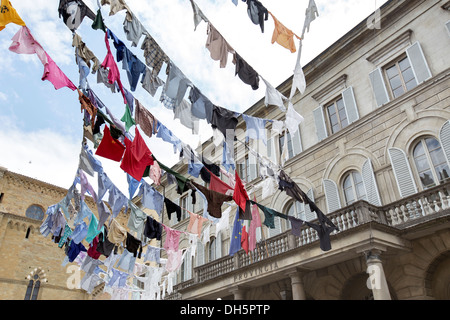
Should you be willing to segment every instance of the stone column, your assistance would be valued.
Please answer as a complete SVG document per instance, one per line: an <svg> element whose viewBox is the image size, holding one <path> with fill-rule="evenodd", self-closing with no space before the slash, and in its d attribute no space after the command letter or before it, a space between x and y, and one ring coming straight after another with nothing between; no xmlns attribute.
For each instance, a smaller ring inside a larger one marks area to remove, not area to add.
<svg viewBox="0 0 450 320"><path fill-rule="evenodd" d="M292 296L293 300L306 300L306 295L304 290L303 277L303 273L298 271L293 271L288 274L291 280L292 290Z"/></svg>
<svg viewBox="0 0 450 320"><path fill-rule="evenodd" d="M391 300L391 298L381 259L380 258L381 250L372 250L365 253L366 254L367 272L369 276L367 283L368 288L372 290L374 298L374 300Z"/></svg>
<svg viewBox="0 0 450 320"><path fill-rule="evenodd" d="M234 300L245 300L246 296L246 291L244 287L240 286L238 286L231 288L230 291L234 296Z"/></svg>

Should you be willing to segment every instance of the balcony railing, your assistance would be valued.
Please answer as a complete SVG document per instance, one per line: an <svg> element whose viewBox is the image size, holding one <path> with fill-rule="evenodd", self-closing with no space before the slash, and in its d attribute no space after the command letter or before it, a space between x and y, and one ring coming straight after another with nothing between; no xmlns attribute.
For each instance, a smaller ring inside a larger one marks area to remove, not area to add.
<svg viewBox="0 0 450 320"><path fill-rule="evenodd" d="M364 201L360 201L327 215L339 229L331 234L341 233L361 225L372 221L402 229L421 222L420 218L439 214L450 208L450 182L434 187L392 203L381 207L374 206ZM292 236L291 229L256 244L256 249L248 254L241 250L233 256L226 256L206 264L194 268L194 278L174 286L174 293L181 289L224 275L240 268L265 259L282 254L288 251L314 242L319 240L317 232L305 224L301 229L301 237ZM165 299L177 299L173 294Z"/></svg>

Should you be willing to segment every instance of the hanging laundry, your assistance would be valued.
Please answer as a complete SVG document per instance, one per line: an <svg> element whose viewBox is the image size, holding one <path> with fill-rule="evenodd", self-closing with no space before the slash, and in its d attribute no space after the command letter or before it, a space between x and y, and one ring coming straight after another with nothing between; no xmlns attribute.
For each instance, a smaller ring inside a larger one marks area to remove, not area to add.
<svg viewBox="0 0 450 320"><path fill-rule="evenodd" d="M249 197L239 176L237 170L235 173L235 186L233 194L233 199L240 208L241 210L245 211L246 209L246 203L248 199L249 201Z"/></svg>
<svg viewBox="0 0 450 320"><path fill-rule="evenodd" d="M150 239L152 239L161 240L162 232L162 224L157 221L151 217L149 216L146 221L145 223L144 230L144 236Z"/></svg>
<svg viewBox="0 0 450 320"><path fill-rule="evenodd" d="M68 260L70 263L74 261L79 256L80 252L87 252L87 250L84 245L80 242L81 243L76 243L73 241L71 241L68 248L67 253Z"/></svg>
<svg viewBox="0 0 450 320"><path fill-rule="evenodd" d="M195 234L197 234L199 238L201 237L202 229L204 222L208 221L209 220L201 216L191 212L189 212L190 218L189 223L187 228L187 232Z"/></svg>
<svg viewBox="0 0 450 320"><path fill-rule="evenodd" d="M261 30L264 34L264 21L268 21L268 11L263 5L260 1L254 0L244 0L242 1L247 2L247 12L250 19L255 25L260 25Z"/></svg>
<svg viewBox="0 0 450 320"><path fill-rule="evenodd" d="M231 237L230 244L229 255L232 256L236 253L241 249L241 239L243 224L243 220L239 220L239 206L236 211L234 223Z"/></svg>
<svg viewBox="0 0 450 320"><path fill-rule="evenodd" d="M207 18L199 8L196 3L192 0L190 0L192 6L194 17L194 30L195 32L198 25L199 25L202 20L208 23L209 21Z"/></svg>
<svg viewBox="0 0 450 320"><path fill-rule="evenodd" d="M294 235L298 237L301 237L301 227L304 225L305 221L296 218L291 216L289 216L289 220L291 224L292 229L291 232Z"/></svg>
<svg viewBox="0 0 450 320"><path fill-rule="evenodd" d="M197 135L199 132L199 119L193 116L191 112L191 106L189 102L185 99L183 99L180 104L177 105L174 110L174 119L179 119L182 125L184 125L186 128L191 129L192 133L193 134Z"/></svg>
<svg viewBox="0 0 450 320"><path fill-rule="evenodd" d="M292 104L293 103L289 103L288 110L286 114L286 118L285 123L286 127L289 131L290 134L293 135L299 130L299 127L300 123L304 121L304 118L297 112Z"/></svg>
<svg viewBox="0 0 450 320"><path fill-rule="evenodd" d="M312 21L313 21L319 16L318 9L314 0L309 0L308 8L306 9L304 25L303 30L302 37L302 39L305 32L305 31L309 32L310 25Z"/></svg>
<svg viewBox="0 0 450 320"><path fill-rule="evenodd" d="M27 26L22 26L12 38L12 43L9 48L9 50L18 54L36 54L44 66L48 62L45 50L42 47L34 38L31 33ZM4 1L2 0L2 7Z"/></svg>
<svg viewBox="0 0 450 320"><path fill-rule="evenodd" d="M266 146L267 144L267 137L266 135L265 126L268 120L254 117L243 114L242 115L243 118L246 123L246 143L247 141L248 143L250 138L254 140L261 140Z"/></svg>
<svg viewBox="0 0 450 320"><path fill-rule="evenodd" d="M167 253L168 257L167 262L165 266L165 270L169 272L173 272L177 271L180 267L183 261L186 251L185 251L183 255L182 251L169 250Z"/></svg>
<svg viewBox="0 0 450 320"><path fill-rule="evenodd" d="M149 245L147 246L147 250L144 256L144 262L148 261L155 262L159 264L160 262L160 253L162 249L163 248L156 247Z"/></svg>
<svg viewBox="0 0 450 320"><path fill-rule="evenodd" d="M136 124L134 119L131 113L131 111L128 104L126 104L125 108L125 112L121 119L121 121L125 123L125 128L127 132L128 132L130 128Z"/></svg>
<svg viewBox="0 0 450 320"><path fill-rule="evenodd" d="M252 251L256 249L256 229L262 227L260 216L257 205L253 204L252 205L251 209L252 219L250 223L248 240L249 244L249 250ZM256 198L255 195L253 201L256 202Z"/></svg>
<svg viewBox="0 0 450 320"><path fill-rule="evenodd" d="M159 162L154 162L154 164L150 166L148 175L155 185L160 185L161 181L162 171L158 163ZM145 174L144 175L145 177Z"/></svg>
<svg viewBox="0 0 450 320"><path fill-rule="evenodd" d="M213 110L211 124L212 128L217 128L223 135L226 139L227 142L232 143L234 142L235 134L235 129L238 123L238 120L235 112L229 110L219 106L213 106Z"/></svg>
<svg viewBox="0 0 450 320"><path fill-rule="evenodd" d="M220 68L225 68L227 64L228 58L228 53L234 54L234 50L226 41L222 36L210 22L208 22L207 29L207 36L206 47L210 52L210 57L216 61L220 61Z"/></svg>
<svg viewBox="0 0 450 320"><path fill-rule="evenodd" d="M210 190L214 191L228 195L233 195L234 189L234 188L227 184L214 174L210 174L210 184L209 186Z"/></svg>
<svg viewBox="0 0 450 320"><path fill-rule="evenodd" d="M238 75L241 80L246 84L250 85L251 86L253 90L257 90L259 87L259 76L257 72L236 52L234 54L233 65L234 63L236 67L235 70L235 75Z"/></svg>
<svg viewBox="0 0 450 320"><path fill-rule="evenodd" d="M213 106L212 102L206 97L202 94L198 88L194 86L192 86L188 97L191 103L191 111L193 116L200 119L206 119L207 123L210 124L212 118Z"/></svg>
<svg viewBox="0 0 450 320"><path fill-rule="evenodd" d="M110 5L110 9L109 16L110 16L114 15L120 11L125 10L127 10L126 14L126 18L129 22L130 21L132 20L131 11L127 4L126 4L125 0L101 0L101 5L109 4Z"/></svg>
<svg viewBox="0 0 450 320"><path fill-rule="evenodd" d="M281 22L277 20L273 14L269 11L268 13L270 14L274 21L275 27L272 38L272 41L271 39L272 44L276 42L289 50L293 53L296 52L296 48L294 42L294 36L300 40L302 39L294 33L289 29L284 26Z"/></svg>
<svg viewBox="0 0 450 320"><path fill-rule="evenodd" d="M258 206L263 212L265 217L263 224L269 228L274 229L275 227L274 217L277 216L284 219L288 219L288 216L279 212L275 210L261 205L252 200L250 200L251 203Z"/></svg>
<svg viewBox="0 0 450 320"><path fill-rule="evenodd" d="M72 47L76 47L76 53L79 57L83 59L83 60L89 68L90 70L91 66L91 61L93 62L92 73L95 73L100 67L100 62L96 56L94 54L86 45L82 40L82 38L76 33L75 32L73 36Z"/></svg>
<svg viewBox="0 0 450 320"><path fill-rule="evenodd" d="M146 63L152 70L152 75L157 76L159 73L164 62L169 63L170 59L169 58L160 47L156 41L147 33L145 38L141 46L141 49L144 50L144 55Z"/></svg>
<svg viewBox="0 0 450 320"><path fill-rule="evenodd" d="M91 27L95 30L100 30L98 29L105 31L103 32L107 32L106 27L104 23L103 18L101 13L101 9L99 8L97 11L96 17L95 18Z"/></svg>
<svg viewBox="0 0 450 320"><path fill-rule="evenodd" d="M125 144L126 148L120 167L122 169L129 174L136 180L140 181L147 166L153 164L154 162L151 151L148 148L137 127L135 127L135 137L132 142L127 138L125 138Z"/></svg>
<svg viewBox="0 0 450 320"><path fill-rule="evenodd" d="M139 193L137 195L141 197L141 201L143 205L143 206L151 210L154 210L159 214L157 215L161 215L163 209L164 201L164 196L151 186L147 183L143 181L140 187Z"/></svg>
<svg viewBox="0 0 450 320"><path fill-rule="evenodd" d="M89 248L87 251L88 256L94 259L99 259L99 258L101 255L101 253L97 251L98 241L99 243L98 236L96 236L91 243L90 242Z"/></svg>
<svg viewBox="0 0 450 320"><path fill-rule="evenodd" d="M286 109L284 105L284 100L288 99L284 96L277 90L266 80L262 77L261 78L264 82L266 86L265 101L265 106L272 105L278 106L282 112L286 112Z"/></svg>
<svg viewBox="0 0 450 320"><path fill-rule="evenodd" d="M189 189L188 183L189 179L188 179L182 175L161 163L162 162L157 161L162 170L173 175L176 179L177 185L177 193L181 195L183 193Z"/></svg>
<svg viewBox="0 0 450 320"><path fill-rule="evenodd" d="M182 144L181 140L174 135L173 132L160 122L158 122L157 125L157 133L156 137L160 138L164 141L171 143L173 146L174 153L180 152L181 150L181 144ZM161 167L161 163L159 163L160 165Z"/></svg>
<svg viewBox="0 0 450 320"><path fill-rule="evenodd" d="M166 251L172 250L170 251L178 251L180 240L180 236L185 232L177 230L176 230L169 227L163 224L162 226L166 232L166 238L163 247Z"/></svg>
<svg viewBox="0 0 450 320"><path fill-rule="evenodd" d="M85 239L88 244L92 243L95 237L96 238L99 233L103 232L103 227L104 229L103 225L99 231L98 228L98 221L97 217L93 214L90 218L90 222L88 227L88 231Z"/></svg>
<svg viewBox="0 0 450 320"><path fill-rule="evenodd" d="M249 251L249 236L246 230L246 226L244 225L242 229L241 240L241 246L244 251L245 251L247 255Z"/></svg>
<svg viewBox="0 0 450 320"><path fill-rule="evenodd" d="M229 225L229 215L232 209L232 208L230 205L227 209L226 208L222 214L222 216L216 224L215 234L216 238L221 230L225 230L228 229Z"/></svg>
<svg viewBox="0 0 450 320"><path fill-rule="evenodd" d="M230 145L228 142L224 141L223 142L222 165L229 171L232 170L235 170L236 167L234 157L235 152L234 149L234 142L233 145L230 141Z"/></svg>
<svg viewBox="0 0 450 320"><path fill-rule="evenodd" d="M297 201L301 203L306 203L306 198L305 200L306 195L300 188L284 171L285 170L281 170L278 177L279 181L279 189L286 192L288 195Z"/></svg>
<svg viewBox="0 0 450 320"><path fill-rule="evenodd" d="M157 76L153 74L151 70L147 67L146 67L141 81L142 87L153 97L154 97L158 88L165 85L165 82Z"/></svg>
<svg viewBox="0 0 450 320"><path fill-rule="evenodd" d="M127 19L127 16L125 19L123 23L123 28L126 35L127 40L131 41L133 47L137 47L138 43L139 43L140 39L144 34L145 29L140 22L132 12L131 13L131 21Z"/></svg>
<svg viewBox="0 0 450 320"><path fill-rule="evenodd" d="M81 193L81 199L84 200L86 191L88 191L92 197L95 203L97 203L97 196L93 188L89 182L83 170L79 169L78 170L78 175L80 179L81 189L80 195Z"/></svg>
<svg viewBox="0 0 450 320"><path fill-rule="evenodd" d="M206 198L208 203L208 207L207 209L209 213L212 217L219 218L221 218L222 214L221 209L223 203L229 201L233 200L233 196L229 195L227 195L217 192L211 190L205 187L200 185L192 180L192 184L204 194Z"/></svg>
<svg viewBox="0 0 450 320"><path fill-rule="evenodd" d="M92 20L95 20L96 16L81 0L60 0L58 10L60 19L62 17L63 21L72 32L76 30L80 25L86 16Z"/></svg>
<svg viewBox="0 0 450 320"><path fill-rule="evenodd" d="M75 54L76 56L76 62L79 68L79 88L85 90L87 87L87 77L89 74L90 69L89 68L84 60L77 54Z"/></svg>
<svg viewBox="0 0 450 320"><path fill-rule="evenodd" d="M85 237L86 237L88 229L86 222L82 221L82 222L76 225L73 231L71 236L72 242L74 242L76 244L80 244Z"/></svg>
<svg viewBox="0 0 450 320"><path fill-rule="evenodd" d="M114 219L112 219L112 221L109 227L109 231L107 235L107 239L112 243L116 245L121 245L119 244L124 243L127 235L127 231L125 227L124 227L118 222Z"/></svg>
<svg viewBox="0 0 450 320"><path fill-rule="evenodd" d="M157 124L157 119L151 114L149 110L144 107L136 98L135 100L135 122L139 125L141 129L148 137L152 137L153 132L156 128Z"/></svg>
<svg viewBox="0 0 450 320"><path fill-rule="evenodd" d="M25 23L18 14L17 12L9 0L1 0L0 13L0 31L4 29L6 25L10 23L14 23L18 25L24 26L26 25Z"/></svg>
<svg viewBox="0 0 450 320"><path fill-rule="evenodd" d="M51 82L56 90L61 88L66 87L74 91L78 89L72 82L61 70L57 65L47 53L45 53L48 61L44 66L44 73L41 81L47 80Z"/></svg>
<svg viewBox="0 0 450 320"><path fill-rule="evenodd" d="M125 212L127 211L128 199L114 184L110 190L109 189L109 194L108 203L110 204L113 218L117 217L118 214L122 208L125 208Z"/></svg>
<svg viewBox="0 0 450 320"><path fill-rule="evenodd" d="M97 206L99 218L98 228L104 225L111 216L111 213L109 209L105 203L103 202L105 201L99 201L97 204Z"/></svg>
<svg viewBox="0 0 450 320"><path fill-rule="evenodd" d="M103 132L103 137L95 153L96 155L118 162L122 160L123 155L125 151L125 146L123 146L121 142L116 139L112 137L108 126L105 126Z"/></svg>
<svg viewBox="0 0 450 320"><path fill-rule="evenodd" d="M138 180L134 178L129 174L127 172L127 178L129 195L129 199L132 199L142 180Z"/></svg>
<svg viewBox="0 0 450 320"><path fill-rule="evenodd" d="M169 199L168 198L164 198L164 202L166 207L166 212L169 219L170 221L172 217L171 218L172 213L176 212L177 219L178 223L181 219L181 207L178 205L174 203Z"/></svg>
<svg viewBox="0 0 450 320"><path fill-rule="evenodd" d="M147 218L148 217L146 213L144 212L139 208L131 201L129 201L129 206L131 210L129 215L127 227L132 231L136 232L136 234L137 238L141 239L144 229L144 225Z"/></svg>
<svg viewBox="0 0 450 320"><path fill-rule="evenodd" d="M91 117L90 119L91 127L93 128L95 124L95 121L97 113L97 108L93 105L89 99L83 92L78 89L77 89L79 96L79 100L81 107L81 111L85 110Z"/></svg>
<svg viewBox="0 0 450 320"><path fill-rule="evenodd" d="M168 75L164 86L163 91L169 98L175 100L175 106L178 106L182 101L184 97L188 87L193 85L192 83L182 72L171 60L168 66Z"/></svg>
<svg viewBox="0 0 450 320"><path fill-rule="evenodd" d="M272 131L279 135L281 135L282 134L284 130L285 122L283 121L276 120L272 120Z"/></svg>
<svg viewBox="0 0 450 320"><path fill-rule="evenodd" d="M125 96L125 94L122 83L120 79L120 73L111 51L108 39L108 33L109 32L105 33L105 42L107 50L107 54L102 64L100 65L104 68L108 68L109 70L108 77L108 81L110 84L114 84L116 82L124 98L124 103L126 104L127 102Z"/></svg>

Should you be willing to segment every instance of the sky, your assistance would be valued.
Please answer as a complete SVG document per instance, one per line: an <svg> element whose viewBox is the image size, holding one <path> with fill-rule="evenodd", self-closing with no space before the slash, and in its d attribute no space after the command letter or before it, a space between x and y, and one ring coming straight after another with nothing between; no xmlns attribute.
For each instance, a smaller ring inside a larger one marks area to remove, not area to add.
<svg viewBox="0 0 450 320"><path fill-rule="evenodd" d="M0 34L0 167L64 188L69 188L76 175L83 134L83 117L78 99L78 93L67 88L56 90L49 81L42 81L43 67L36 55L17 54L8 50L12 37L21 27L10 22ZM261 80L259 90L253 90L236 76L231 55L225 68L220 68L218 61L212 60L205 46L207 25L202 21L195 30L191 4L189 0L126 0L127 5L176 66L215 104L237 112L243 112L265 96L265 86ZM292 75L297 58L297 52L293 53L276 43L271 43L274 24L271 17L264 23L264 32L248 18L246 2L239 1L237 6L230 0L196 0L197 5L230 45L265 79L275 88ZM72 44L72 34L58 14L59 0L10 0L12 5L27 25L33 36L73 83L78 87L79 75ZM301 55L301 65L306 65L354 27L371 15L388 0L315 0L320 16L311 23L310 30L305 34ZM173 112L165 108L159 101L161 87L153 97L138 84L133 94L150 112L184 142L195 148L212 135L212 130L205 120L200 120L200 134L195 135L173 118ZM259 0L282 24L297 34L301 35L309 0ZM92 21L86 17L76 32L101 63L107 54L103 31L91 29ZM97 84L97 74L89 74L88 79L90 87L119 120L123 116L125 107L121 93L113 93L102 84ZM101 11L106 25L141 61L145 61L141 47L143 36L137 47L132 47L123 30L125 11L109 16L109 5L103 5ZM174 154L172 146L156 137L144 137L149 148L159 160L170 167L179 160L178 154ZM124 194L128 194L126 175L119 167L120 163L99 157L105 171L114 183ZM95 14L98 9L97 0L83 0ZM123 84L129 89L128 79L118 62ZM165 65L159 75L165 82ZM111 51L115 57L115 49L110 41ZM96 188L96 179L90 182ZM298 49L298 39L295 43Z"/></svg>

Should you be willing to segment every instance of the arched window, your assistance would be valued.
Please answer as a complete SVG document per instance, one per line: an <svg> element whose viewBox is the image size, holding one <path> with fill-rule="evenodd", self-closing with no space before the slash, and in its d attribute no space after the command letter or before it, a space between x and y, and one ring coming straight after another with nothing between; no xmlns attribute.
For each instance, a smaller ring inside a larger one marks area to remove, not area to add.
<svg viewBox="0 0 450 320"><path fill-rule="evenodd" d="M342 186L346 205L349 205L357 201L362 200L367 200L366 190L364 184L362 177L360 173L356 171L351 171L344 177Z"/></svg>
<svg viewBox="0 0 450 320"><path fill-rule="evenodd" d="M40 278L38 274L34 274L30 280L27 288L26 293L24 300L37 300L38 295L40 287Z"/></svg>
<svg viewBox="0 0 450 320"><path fill-rule="evenodd" d="M26 217L36 220L43 220L45 214L43 209L40 206L36 205L32 205L28 207L25 214L26 214Z"/></svg>
<svg viewBox="0 0 450 320"><path fill-rule="evenodd" d="M419 176L422 186L425 189L435 186L449 179L450 171L444 154L439 141L431 137L423 138L419 140L413 149L413 155L415 167Z"/></svg>

